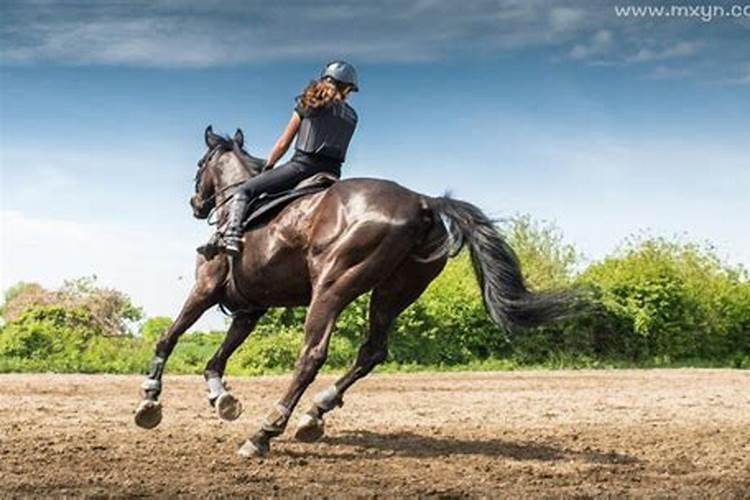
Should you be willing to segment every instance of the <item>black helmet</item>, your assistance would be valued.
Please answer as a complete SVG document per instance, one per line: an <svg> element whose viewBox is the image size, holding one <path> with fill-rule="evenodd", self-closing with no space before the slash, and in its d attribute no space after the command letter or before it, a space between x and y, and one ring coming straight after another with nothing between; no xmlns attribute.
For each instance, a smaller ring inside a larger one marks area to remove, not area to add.
<svg viewBox="0 0 750 500"><path fill-rule="evenodd" d="M353 91L358 91L358 76L356 68L352 65L344 61L337 60L328 63L323 69L320 76L321 79L330 78L338 82L351 85Z"/></svg>

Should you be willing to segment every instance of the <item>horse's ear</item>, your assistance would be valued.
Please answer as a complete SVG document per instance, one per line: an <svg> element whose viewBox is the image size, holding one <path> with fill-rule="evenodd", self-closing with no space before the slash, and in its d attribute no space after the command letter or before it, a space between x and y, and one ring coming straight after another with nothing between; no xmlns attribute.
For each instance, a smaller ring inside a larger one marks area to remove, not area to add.
<svg viewBox="0 0 750 500"><path fill-rule="evenodd" d="M206 144L208 148L212 149L218 145L220 141L218 136L213 132L212 125L209 125L205 130L204 135L204 139Z"/></svg>
<svg viewBox="0 0 750 500"><path fill-rule="evenodd" d="M242 130L238 128L235 133L233 139L234 141L240 149L243 148L244 142L244 136Z"/></svg>

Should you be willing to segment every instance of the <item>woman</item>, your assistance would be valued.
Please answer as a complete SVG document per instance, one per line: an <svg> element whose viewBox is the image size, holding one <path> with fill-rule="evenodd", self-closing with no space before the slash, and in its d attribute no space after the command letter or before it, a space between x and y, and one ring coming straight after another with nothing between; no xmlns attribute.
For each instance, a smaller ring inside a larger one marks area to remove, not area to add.
<svg viewBox="0 0 750 500"><path fill-rule="evenodd" d="M275 193L292 188L305 179L322 171L339 177L341 165L345 160L347 149L357 124L357 114L346 101L348 93L358 91L358 75L353 65L342 61L333 61L325 66L319 79L310 83L299 97L292 116L285 130L269 154L266 167L263 173L246 181L235 194L229 209L227 227L223 236L225 252L235 256L242 253L243 220L248 203L262 193ZM290 161L275 168L276 162L286 153L296 135L295 153Z"/></svg>

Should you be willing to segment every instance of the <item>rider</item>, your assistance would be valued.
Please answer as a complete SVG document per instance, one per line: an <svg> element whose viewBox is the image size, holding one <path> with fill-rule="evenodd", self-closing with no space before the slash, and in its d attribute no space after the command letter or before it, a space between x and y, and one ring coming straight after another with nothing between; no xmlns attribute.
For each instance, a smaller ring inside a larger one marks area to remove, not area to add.
<svg viewBox="0 0 750 500"><path fill-rule="evenodd" d="M237 190L229 207L227 226L223 236L225 252L234 255L242 254L243 220L248 204L261 193L274 193L289 189L310 176L323 172L339 177L349 144L357 124L357 114L346 101L349 93L358 91L358 75L354 66L344 61L332 61L324 67L318 80L312 81L296 99L297 103L287 127L270 152L264 172L247 180ZM295 153L289 162L274 168L275 164L286 152L296 135Z"/></svg>

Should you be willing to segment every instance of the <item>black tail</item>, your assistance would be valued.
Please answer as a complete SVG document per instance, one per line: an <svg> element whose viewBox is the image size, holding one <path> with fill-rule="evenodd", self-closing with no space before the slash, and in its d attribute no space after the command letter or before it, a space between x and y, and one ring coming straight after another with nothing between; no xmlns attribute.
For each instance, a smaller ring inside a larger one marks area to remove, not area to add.
<svg viewBox="0 0 750 500"><path fill-rule="evenodd" d="M578 293L572 290L532 292L526 287L518 259L514 251L499 233L494 222L474 205L447 197L441 197L430 200L433 207L446 223L451 239L468 245L474 270L483 294L484 305L494 321L508 331L513 331L514 327L531 327L568 316L577 309Z"/></svg>

